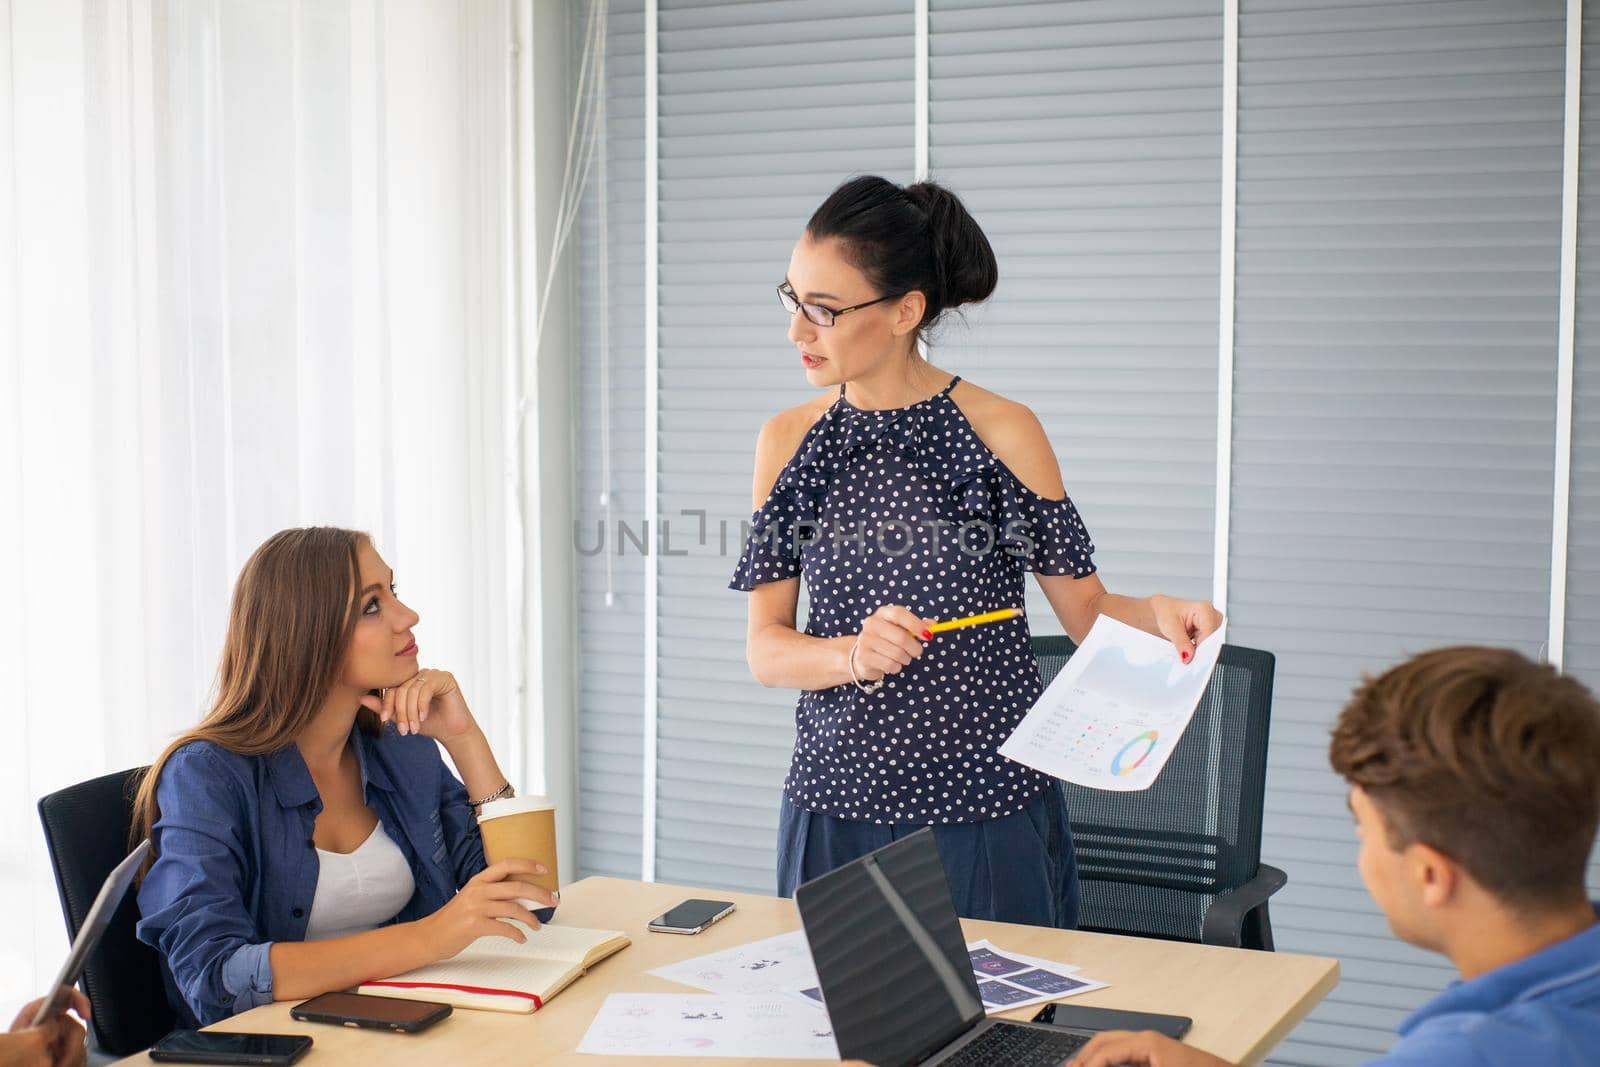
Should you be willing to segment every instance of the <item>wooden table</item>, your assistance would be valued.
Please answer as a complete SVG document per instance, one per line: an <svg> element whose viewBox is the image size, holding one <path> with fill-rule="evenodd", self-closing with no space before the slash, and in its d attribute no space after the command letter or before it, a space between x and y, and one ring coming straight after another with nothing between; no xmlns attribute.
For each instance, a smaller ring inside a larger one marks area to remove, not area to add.
<svg viewBox="0 0 1600 1067"><path fill-rule="evenodd" d="M638 1067L643 1058L579 1055L574 1051L607 995L613 992L684 992L693 990L645 973L652 968L799 928L799 918L793 900L595 877L564 886L558 921L575 926L623 930L634 944L599 965L531 1016L460 1010L443 1023L419 1035L403 1035L297 1022L289 1018L289 1001L263 1006L216 1024L214 1030L311 1034L316 1045L303 1064L360 1063L393 1067L453 1064L481 1067L528 1064ZM986 938L1001 948L1079 966L1085 975L1110 984L1108 988L1070 998L1070 1003L1185 1015L1195 1020L1186 1042L1237 1063L1259 1062L1338 981L1339 967L1334 959L1233 949L988 922L962 920L968 941ZM650 918L688 897L736 900L735 913L696 937L653 933L644 928ZM1007 1014L1026 1019L1039 1009L1036 1005ZM825 1061L763 1060L761 1064L782 1065ZM142 1054L123 1063L150 1063ZM682 1057L660 1062L683 1065Z"/></svg>

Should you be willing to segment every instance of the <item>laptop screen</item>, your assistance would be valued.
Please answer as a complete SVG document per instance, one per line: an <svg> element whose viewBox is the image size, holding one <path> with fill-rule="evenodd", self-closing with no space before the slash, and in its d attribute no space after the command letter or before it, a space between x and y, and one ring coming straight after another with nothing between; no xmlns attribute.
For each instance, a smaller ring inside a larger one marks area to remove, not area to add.
<svg viewBox="0 0 1600 1067"><path fill-rule="evenodd" d="M985 1014L933 834L925 829L799 887L796 898L841 1057L863 1059L882 1067L911 1067L978 1023Z"/></svg>

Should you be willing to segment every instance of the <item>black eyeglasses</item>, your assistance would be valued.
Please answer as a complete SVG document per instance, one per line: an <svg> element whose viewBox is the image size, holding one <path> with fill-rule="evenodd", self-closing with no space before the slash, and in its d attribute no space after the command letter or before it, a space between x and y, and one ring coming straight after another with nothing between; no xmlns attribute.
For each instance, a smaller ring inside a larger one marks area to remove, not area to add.
<svg viewBox="0 0 1600 1067"><path fill-rule="evenodd" d="M821 327L832 327L839 316L895 298L895 294L883 296L876 299L840 309L834 309L818 304L800 301L787 279L776 288L781 304L787 312L792 315L797 311L803 311L808 320Z"/></svg>

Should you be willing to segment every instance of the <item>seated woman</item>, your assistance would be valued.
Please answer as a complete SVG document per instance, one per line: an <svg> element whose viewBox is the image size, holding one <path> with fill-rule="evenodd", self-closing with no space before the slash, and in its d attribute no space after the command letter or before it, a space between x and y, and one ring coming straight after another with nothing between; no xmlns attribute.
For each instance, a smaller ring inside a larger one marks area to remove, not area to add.
<svg viewBox="0 0 1600 1067"><path fill-rule="evenodd" d="M255 551L237 580L213 708L197 727L180 736L150 768L135 800L134 833L151 835L156 856L139 889L138 936L161 954L169 999L184 1025L203 1025L274 1000L297 1000L450 957L481 935L526 939L506 918L537 928L539 921L519 900L554 906L557 896L519 879L544 872L536 863L513 860L487 867L474 815L477 805L512 793L452 674L419 668L413 628L420 617L395 596L392 573L364 534L330 527L280 531ZM434 742L443 743L462 778L453 776Z"/></svg>

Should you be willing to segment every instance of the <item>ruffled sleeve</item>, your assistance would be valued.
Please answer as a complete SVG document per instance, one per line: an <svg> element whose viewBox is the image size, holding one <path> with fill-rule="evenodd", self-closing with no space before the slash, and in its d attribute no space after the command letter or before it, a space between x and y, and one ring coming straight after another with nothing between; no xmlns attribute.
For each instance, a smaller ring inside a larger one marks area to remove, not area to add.
<svg viewBox="0 0 1600 1067"><path fill-rule="evenodd" d="M757 585L799 577L801 569L799 534L804 530L793 497L781 484L752 517L749 530L729 588L748 592Z"/></svg>
<svg viewBox="0 0 1600 1067"><path fill-rule="evenodd" d="M1024 569L1043 575L1068 575L1081 578L1095 573L1094 546L1080 515L1069 497L1056 500L1043 497L1024 486L1008 468L997 461L989 472L990 492L998 545L1020 562Z"/></svg>
<svg viewBox="0 0 1600 1067"><path fill-rule="evenodd" d="M766 502L752 515L749 532L728 588L748 592L758 585L802 576L801 552L807 543L819 535L818 515L833 474L859 442L841 436L835 419L836 409L830 409L816 421L781 472Z"/></svg>

